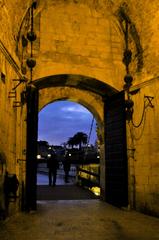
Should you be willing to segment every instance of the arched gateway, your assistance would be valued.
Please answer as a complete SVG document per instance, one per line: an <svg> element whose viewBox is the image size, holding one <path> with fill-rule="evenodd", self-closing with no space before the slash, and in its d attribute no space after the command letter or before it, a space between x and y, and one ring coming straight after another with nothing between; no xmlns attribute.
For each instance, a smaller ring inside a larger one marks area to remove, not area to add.
<svg viewBox="0 0 159 240"><path fill-rule="evenodd" d="M114 205L119 206L128 206L128 190L126 144L126 130L124 98L124 93L117 91L110 86L96 79L80 75L70 75L64 74L62 75L55 75L35 80L33 85L29 85L27 89L26 99L27 101L27 135L26 158L26 195L24 205L27 210L36 209L36 151L37 137L38 115L38 111L49 103L59 100L71 100L79 103L87 108L95 116L98 126L98 137L100 141L101 156L100 165L100 176L101 198Z"/></svg>

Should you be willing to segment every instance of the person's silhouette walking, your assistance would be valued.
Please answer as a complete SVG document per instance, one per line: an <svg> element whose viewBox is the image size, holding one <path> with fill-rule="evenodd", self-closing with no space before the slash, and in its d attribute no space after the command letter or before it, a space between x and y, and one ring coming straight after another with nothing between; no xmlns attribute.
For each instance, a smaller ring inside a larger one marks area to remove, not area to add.
<svg viewBox="0 0 159 240"><path fill-rule="evenodd" d="M54 187L56 184L56 179L58 166L58 162L57 157L55 151L52 151L49 155L47 161L47 166L49 170L48 176L49 178L49 186L53 185Z"/></svg>
<svg viewBox="0 0 159 240"><path fill-rule="evenodd" d="M66 183L70 182L68 181L69 173L71 165L69 157L69 153L67 152L65 156L65 158L63 162L63 164L65 175L65 183Z"/></svg>

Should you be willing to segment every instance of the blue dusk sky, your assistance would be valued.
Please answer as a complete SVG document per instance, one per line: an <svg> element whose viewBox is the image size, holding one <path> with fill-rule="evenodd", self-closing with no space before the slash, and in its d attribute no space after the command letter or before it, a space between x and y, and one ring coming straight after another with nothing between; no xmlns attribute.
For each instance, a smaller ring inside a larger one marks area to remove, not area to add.
<svg viewBox="0 0 159 240"><path fill-rule="evenodd" d="M46 106L39 112L38 135L38 140L42 140L46 141L51 145L60 145L63 143L68 141L68 139L78 132L83 132L87 134L89 137L89 134L93 117L93 116L86 108L81 105L80 104L69 101L57 101ZM96 122L94 119L93 127L89 143L94 145L97 137L96 136Z"/></svg>

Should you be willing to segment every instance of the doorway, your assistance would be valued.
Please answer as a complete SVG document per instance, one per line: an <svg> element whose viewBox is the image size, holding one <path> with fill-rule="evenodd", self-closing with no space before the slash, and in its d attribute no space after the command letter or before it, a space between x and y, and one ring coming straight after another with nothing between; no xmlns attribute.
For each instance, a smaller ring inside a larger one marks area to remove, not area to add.
<svg viewBox="0 0 159 240"><path fill-rule="evenodd" d="M99 147L97 143L96 125L96 121L92 114L82 105L71 101L62 100L60 101L56 101L45 106L39 113L38 134L37 175L37 200L55 200L90 199L99 198L99 178L100 180L99 171ZM56 186L49 186L49 182L47 162L49 158L51 150L55 151L58 162L58 167L56 177ZM68 177L67 181L65 181L65 159L66 153L70 163Z"/></svg>
<svg viewBox="0 0 159 240"><path fill-rule="evenodd" d="M54 102L60 100L71 100L75 102L80 103L84 106L88 107L96 118L100 126L100 131L99 135L100 141L100 147L102 152L100 158L100 186L102 190L101 194L103 199L113 205L120 206L118 207L126 206L128 202L128 190L127 192L128 184L127 167L126 144L126 132L125 128L126 126L125 113L124 102L125 104L124 96L124 92L118 92L107 85L95 79L90 78L81 76L75 76L76 82L76 86L72 85L71 84L74 79L74 76L69 77L68 75L61 75L57 76L53 76L47 79L41 79L34 82L38 90L40 96L39 99L39 109L41 109L49 103ZM114 128L116 128L116 134L118 131L117 123L120 121L121 122L120 133L123 143L120 153L120 163L118 161L117 155L110 150L114 148L113 144L117 150L117 141L113 142L112 139L117 139L112 130ZM27 177L30 181L28 181L28 189L31 187L35 194L35 189L36 182L34 181L30 182L32 180L36 180L29 176L33 174L34 177L35 171L32 171L32 164L29 159L29 154L28 155L27 164L30 163L29 168L27 168ZM121 165L126 167L122 169L122 176L118 178L121 168L116 166L121 164ZM124 192L124 198L121 198L117 187L119 184L121 187L120 189L122 194ZM38 112L31 109L37 106L34 104L30 105L32 114L37 114ZM35 204L37 198L30 198ZM31 153L31 148L26 151ZM120 200L116 202L115 199L120 198ZM63 80L63 85L61 85L61 80ZM29 136L32 138L32 132ZM32 119L31 115L28 116ZM29 144L30 148L33 147ZM113 113L114 110L117 113ZM117 185L116 178L118 182L119 181ZM113 188L113 191L109 190ZM113 122L113 125L110 123ZM27 202L28 200L26 196Z"/></svg>

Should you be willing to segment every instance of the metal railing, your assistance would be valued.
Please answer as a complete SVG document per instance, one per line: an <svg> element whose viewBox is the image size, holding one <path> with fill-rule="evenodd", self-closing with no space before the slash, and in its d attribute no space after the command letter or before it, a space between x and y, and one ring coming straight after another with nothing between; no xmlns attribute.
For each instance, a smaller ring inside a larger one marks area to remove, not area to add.
<svg viewBox="0 0 159 240"><path fill-rule="evenodd" d="M91 187L98 186L99 188L100 184L100 177L99 164L91 164L89 165L82 165L78 167L77 168L77 183L80 185L87 187Z"/></svg>

